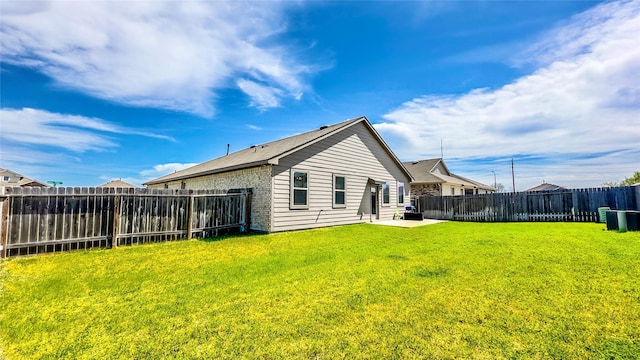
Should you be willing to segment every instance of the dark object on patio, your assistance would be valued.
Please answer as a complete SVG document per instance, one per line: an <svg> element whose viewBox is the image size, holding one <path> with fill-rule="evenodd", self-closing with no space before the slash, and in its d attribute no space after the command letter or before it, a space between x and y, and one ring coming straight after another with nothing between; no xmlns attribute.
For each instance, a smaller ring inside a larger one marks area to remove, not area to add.
<svg viewBox="0 0 640 360"><path fill-rule="evenodd" d="M423 214L416 211L416 210L415 206L406 206L405 209L407 211L405 211L403 219L406 220L417 220L422 221L423 219Z"/></svg>

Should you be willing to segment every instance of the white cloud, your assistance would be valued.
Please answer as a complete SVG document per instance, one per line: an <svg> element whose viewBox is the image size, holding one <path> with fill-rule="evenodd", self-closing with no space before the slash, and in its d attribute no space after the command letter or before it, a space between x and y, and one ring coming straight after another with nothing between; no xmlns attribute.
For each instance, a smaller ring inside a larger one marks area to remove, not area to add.
<svg viewBox="0 0 640 360"><path fill-rule="evenodd" d="M440 156L440 140L444 139L446 156L453 158L499 158L522 154L531 154L551 160L559 154L572 154L573 158L584 156L591 158L602 157L590 154L639 149L640 134L640 47L636 46L640 34L640 1L605 3L573 18L563 26L550 31L525 52L527 61L539 65L536 71L498 89L478 89L465 94L446 96L425 96L411 100L384 116L387 121L375 126L383 133L400 137L392 146L402 158L423 158ZM542 163L530 171L541 171ZM623 161L638 163L631 158Z"/></svg>
<svg viewBox="0 0 640 360"><path fill-rule="evenodd" d="M280 97L282 93L280 89L262 85L250 80L241 79L237 81L238 87L244 92L251 97L251 105L261 109L271 108L280 106Z"/></svg>
<svg viewBox="0 0 640 360"><path fill-rule="evenodd" d="M142 180L149 180L191 167L197 165L197 163L167 163L165 164L160 164L156 165L151 169L147 169L140 172L140 174L144 179ZM142 183L143 181L139 182Z"/></svg>
<svg viewBox="0 0 640 360"><path fill-rule="evenodd" d="M118 126L98 118L56 113L31 108L15 109L1 108L0 113L2 120L2 130L0 134L0 139L3 143L10 142L26 146L50 146L78 152L91 150L97 151L118 146L111 136L115 134L127 134L158 138L174 141L171 137L149 133L133 129ZM7 152L6 156L11 156Z"/></svg>
<svg viewBox="0 0 640 360"><path fill-rule="evenodd" d="M250 124L246 124L247 128L248 128L255 131L261 131L262 129L263 128L255 125Z"/></svg>
<svg viewBox="0 0 640 360"><path fill-rule="evenodd" d="M38 69L61 84L97 97L121 103L183 111L209 117L214 113L213 101L217 90L237 85L250 96L254 105L261 108L278 106L283 97L299 98L305 88L301 78L312 69L298 63L284 47L263 45L286 28L281 16L284 4L280 2L138 1L131 2L111 1L80 2L52 1L31 2L15 1L2 1L1 8L3 15L0 27L0 41L4 61ZM258 81L265 84L261 87L236 83L236 77L241 77L254 84Z"/></svg>

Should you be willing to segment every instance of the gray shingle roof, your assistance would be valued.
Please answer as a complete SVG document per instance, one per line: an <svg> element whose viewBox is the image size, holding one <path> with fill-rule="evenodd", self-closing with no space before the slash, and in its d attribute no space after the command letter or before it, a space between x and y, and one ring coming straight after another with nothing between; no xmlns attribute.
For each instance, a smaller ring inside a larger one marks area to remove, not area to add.
<svg viewBox="0 0 640 360"><path fill-rule="evenodd" d="M370 126L374 133L376 132L371 126L365 116L348 120L329 126L323 126L318 129L301 134L244 149L194 166L144 183L144 185L149 185L178 180L241 169L268 164L277 164L278 159L291 153L299 150L339 131L363 121ZM390 155L395 159L402 168L402 164L389 149ZM386 147L386 144L380 139L382 144ZM411 175L407 170L407 175Z"/></svg>
<svg viewBox="0 0 640 360"><path fill-rule="evenodd" d="M409 171L414 178L414 182L419 183L443 183L447 181L440 178L433 174L432 171L442 159L440 158L436 158L434 159L430 159L408 162L403 162L403 164Z"/></svg>
<svg viewBox="0 0 640 360"><path fill-rule="evenodd" d="M105 188L137 188L137 187L120 179L116 179L118 180L112 180L104 184L98 186L96 187Z"/></svg>
<svg viewBox="0 0 640 360"><path fill-rule="evenodd" d="M551 191L566 190L566 188L558 185L543 182L542 184L526 190L524 191Z"/></svg>
<svg viewBox="0 0 640 360"><path fill-rule="evenodd" d="M446 183L459 184L467 186L472 185L481 189L492 190L494 189L492 187L470 179L451 173L448 169L442 158L433 158L435 159L430 159L408 162L403 162L403 165L408 169L415 180L414 183ZM436 173L432 171L441 163L446 170L448 174Z"/></svg>

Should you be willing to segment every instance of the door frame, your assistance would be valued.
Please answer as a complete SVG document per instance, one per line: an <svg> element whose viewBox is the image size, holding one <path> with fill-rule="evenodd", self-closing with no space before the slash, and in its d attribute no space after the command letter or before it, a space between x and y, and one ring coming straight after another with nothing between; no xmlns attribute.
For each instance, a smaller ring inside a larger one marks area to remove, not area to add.
<svg viewBox="0 0 640 360"><path fill-rule="evenodd" d="M372 220L378 220L380 215L380 203L379 199L380 195L380 186L376 184L372 184L369 188L370 200L370 212Z"/></svg>

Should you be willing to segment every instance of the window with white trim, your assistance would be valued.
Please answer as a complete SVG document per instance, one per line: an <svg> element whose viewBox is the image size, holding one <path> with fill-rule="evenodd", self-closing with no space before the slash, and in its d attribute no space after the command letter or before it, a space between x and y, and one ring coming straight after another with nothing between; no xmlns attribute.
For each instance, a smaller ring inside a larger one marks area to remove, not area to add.
<svg viewBox="0 0 640 360"><path fill-rule="evenodd" d="M308 209L308 191L309 193L308 184L308 171L295 170L291 169L291 179L290 183L291 187L290 196L290 208L295 209Z"/></svg>
<svg viewBox="0 0 640 360"><path fill-rule="evenodd" d="M455 187L451 186L451 195L455 195Z"/></svg>
<svg viewBox="0 0 640 360"><path fill-rule="evenodd" d="M383 182L382 189L383 204L389 205L390 203L390 185L388 181L384 183Z"/></svg>
<svg viewBox="0 0 640 360"><path fill-rule="evenodd" d="M398 204L404 204L404 182L398 182L397 191L398 189Z"/></svg>
<svg viewBox="0 0 640 360"><path fill-rule="evenodd" d="M335 175L334 173L333 180L333 207L335 208L346 207L346 177L341 175Z"/></svg>

